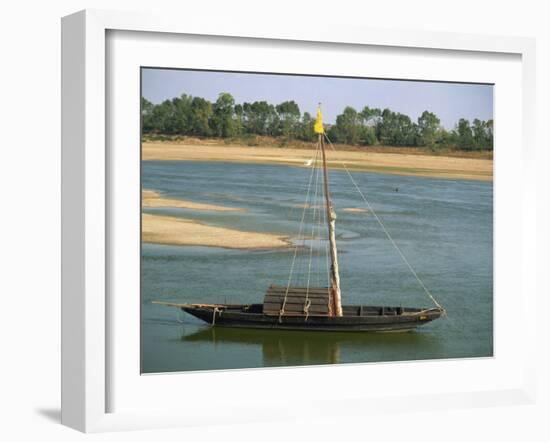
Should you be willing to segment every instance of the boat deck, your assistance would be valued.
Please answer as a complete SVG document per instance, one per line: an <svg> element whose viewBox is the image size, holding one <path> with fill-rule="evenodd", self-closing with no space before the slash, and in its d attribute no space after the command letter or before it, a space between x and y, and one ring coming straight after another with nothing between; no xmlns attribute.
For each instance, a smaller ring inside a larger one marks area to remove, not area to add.
<svg viewBox="0 0 550 442"><path fill-rule="evenodd" d="M343 306L343 316L334 316L307 314L295 312L283 314L279 316L264 314L264 304L183 304L157 301L154 303L178 308L213 326L220 326L250 328L307 330L342 331L410 331L419 326L438 318L443 314L443 310L439 308L421 308L374 306Z"/></svg>

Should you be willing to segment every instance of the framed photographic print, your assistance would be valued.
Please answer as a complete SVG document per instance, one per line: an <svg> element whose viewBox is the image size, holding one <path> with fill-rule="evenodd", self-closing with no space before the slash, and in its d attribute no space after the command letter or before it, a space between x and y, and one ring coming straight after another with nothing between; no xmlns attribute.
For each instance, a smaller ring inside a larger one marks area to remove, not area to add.
<svg viewBox="0 0 550 442"><path fill-rule="evenodd" d="M141 71L142 139L141 355L142 373L327 364L492 356L493 318L493 196L492 189L493 85L344 77L170 69L143 67ZM162 306L184 311L199 320L173 320L174 314ZM407 333L444 316L445 320L413 333ZM412 117L388 108L392 105L410 113ZM456 296L456 286L469 296ZM430 279L425 283L415 267Z"/></svg>
<svg viewBox="0 0 550 442"><path fill-rule="evenodd" d="M87 10L63 19L63 423L84 431L193 425L335 415L359 414L382 409L390 412L420 403L433 408L530 401L534 381L529 343L535 327L526 316L534 297L529 263L535 245L529 210L510 210L510 204L530 208L532 145L530 130L534 91L533 42L527 39L335 28L327 34L314 28L293 29L213 24L200 20L182 25L171 18Z"/></svg>

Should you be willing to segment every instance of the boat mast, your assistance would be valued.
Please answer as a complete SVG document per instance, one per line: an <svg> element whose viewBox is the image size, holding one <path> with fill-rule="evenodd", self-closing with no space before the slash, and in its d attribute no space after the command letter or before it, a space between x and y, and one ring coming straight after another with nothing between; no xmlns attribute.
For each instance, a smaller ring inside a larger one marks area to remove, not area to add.
<svg viewBox="0 0 550 442"><path fill-rule="evenodd" d="M331 268L331 287L333 302L333 311L335 316L343 316L341 301L340 280L339 275L337 251L335 235L335 226L336 214L333 208L332 203L330 198L328 176L326 157L325 146L323 135L324 131L322 133L318 133L318 142L322 152L323 166L325 203L326 207L328 228L330 246ZM320 111L318 111L318 122L320 119Z"/></svg>

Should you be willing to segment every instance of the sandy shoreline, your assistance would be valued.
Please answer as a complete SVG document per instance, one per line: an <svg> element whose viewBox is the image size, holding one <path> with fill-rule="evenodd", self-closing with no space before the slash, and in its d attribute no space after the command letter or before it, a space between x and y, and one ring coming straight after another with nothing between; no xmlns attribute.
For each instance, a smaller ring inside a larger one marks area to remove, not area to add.
<svg viewBox="0 0 550 442"><path fill-rule="evenodd" d="M353 151L327 151L328 168L343 169L343 161L350 171L376 172L405 175L436 177L441 178L492 181L493 177L493 161L489 159L465 158L408 154ZM314 155L313 150L270 147L261 147L201 145L143 142L142 147L142 160L217 161L268 164L282 164L296 166L304 166Z"/></svg>
<svg viewBox="0 0 550 442"><path fill-rule="evenodd" d="M210 225L190 219L146 213L142 213L142 242L157 244L187 246L201 246L237 249L286 248L291 246L289 237L270 233L246 231ZM158 192L151 190L142 190L142 207L147 208L166 208L171 207L223 212L231 210L236 211L243 211L245 209L198 203L180 199L163 198ZM344 208L343 211L354 213L369 212L365 208Z"/></svg>
<svg viewBox="0 0 550 442"><path fill-rule="evenodd" d="M142 240L147 243L188 246L203 246L239 249L268 248L285 248L290 246L289 238L283 236L267 233L241 231L235 229L213 226L189 219L154 214L142 213ZM142 190L142 208L185 208L199 210L222 212L231 211L244 211L244 209L208 204L198 203L182 199L164 198L158 192L151 190Z"/></svg>
<svg viewBox="0 0 550 442"><path fill-rule="evenodd" d="M217 211L221 212L234 211L245 211L245 209L210 204L200 203L180 199L166 198L162 197L158 192L151 190L142 190L142 207L151 208L183 208L196 210Z"/></svg>
<svg viewBox="0 0 550 442"><path fill-rule="evenodd" d="M239 231L239 230L208 225L191 220L167 216L154 215L142 213L142 241L148 243L188 246L205 246L238 249L269 248L287 248L291 246L287 237L266 233Z"/></svg>

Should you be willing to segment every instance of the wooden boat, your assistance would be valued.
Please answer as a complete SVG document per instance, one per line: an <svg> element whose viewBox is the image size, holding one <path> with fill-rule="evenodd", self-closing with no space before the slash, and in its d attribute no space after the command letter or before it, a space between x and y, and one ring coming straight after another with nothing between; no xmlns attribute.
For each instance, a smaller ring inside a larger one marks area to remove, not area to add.
<svg viewBox="0 0 550 442"><path fill-rule="evenodd" d="M161 302L157 303L178 308L213 326L271 329L330 331L353 331L406 332L440 317L442 313L441 309L437 308L424 309L420 308L363 306L342 306L343 316L315 315L291 315L285 312L281 316L264 314L264 304L184 304Z"/></svg>
<svg viewBox="0 0 550 442"><path fill-rule="evenodd" d="M329 284L325 287L314 287L309 285L309 278L307 286L292 286L290 277L286 286L271 285L267 290L262 303L244 304L194 304L153 301L156 303L180 309L213 326L228 327L322 331L398 332L410 331L445 314L445 310L433 297L405 257L355 182L344 163L344 167L353 183L367 205L369 210L375 217L407 266L434 304L434 307L421 307L342 305L335 228L336 215L330 198L325 139L330 142L324 131L320 109L318 109L314 130L318 134L317 153L321 152L323 177L324 220L327 224L330 261L328 280ZM291 276L298 247L296 247L291 269ZM301 231L304 220L302 216Z"/></svg>

